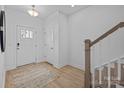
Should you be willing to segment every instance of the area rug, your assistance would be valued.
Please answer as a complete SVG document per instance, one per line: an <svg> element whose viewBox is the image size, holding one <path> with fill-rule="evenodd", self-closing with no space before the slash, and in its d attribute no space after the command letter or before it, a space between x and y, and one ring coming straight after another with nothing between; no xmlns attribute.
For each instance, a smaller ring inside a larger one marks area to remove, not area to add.
<svg viewBox="0 0 124 93"><path fill-rule="evenodd" d="M42 88L44 87L49 83L54 80L58 77L58 73L50 71L49 69L38 66L35 66L31 65L27 67L19 68L15 74L14 73L11 79L13 83L14 81L13 86L15 88Z"/></svg>

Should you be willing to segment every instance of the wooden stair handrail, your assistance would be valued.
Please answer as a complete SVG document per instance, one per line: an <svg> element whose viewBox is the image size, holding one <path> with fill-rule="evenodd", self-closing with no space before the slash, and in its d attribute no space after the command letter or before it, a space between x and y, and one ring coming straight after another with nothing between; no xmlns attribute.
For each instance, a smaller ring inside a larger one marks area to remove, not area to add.
<svg viewBox="0 0 124 93"><path fill-rule="evenodd" d="M105 33L95 40L91 42L91 46L92 46L97 43L101 40L102 40L114 32L118 30L116 29L118 29L122 27L124 27L124 22L121 22L114 27Z"/></svg>
<svg viewBox="0 0 124 93"><path fill-rule="evenodd" d="M92 87L91 81L92 83L91 76L92 78L91 71L91 47L97 43L101 40L102 40L114 32L118 30L116 29L122 28L120 27L124 27L124 22L121 22L114 27L102 35L98 38L92 42L91 43L90 39L85 40L85 88L89 88Z"/></svg>

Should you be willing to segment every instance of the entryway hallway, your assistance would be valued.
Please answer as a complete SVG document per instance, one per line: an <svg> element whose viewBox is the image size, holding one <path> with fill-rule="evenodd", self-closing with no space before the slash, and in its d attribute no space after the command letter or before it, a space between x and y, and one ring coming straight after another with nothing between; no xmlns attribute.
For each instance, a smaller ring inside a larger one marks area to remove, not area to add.
<svg viewBox="0 0 124 93"><path fill-rule="evenodd" d="M20 88L24 87L27 88L32 87L39 88L37 87L54 88L80 88L84 87L84 71L81 70L71 66L67 65L59 69L56 68L51 65L47 62L41 62L39 63L33 63L26 65L25 65L18 67L15 69L7 71L6 76L6 82L5 87L7 88L14 87L12 88L16 87Z"/></svg>

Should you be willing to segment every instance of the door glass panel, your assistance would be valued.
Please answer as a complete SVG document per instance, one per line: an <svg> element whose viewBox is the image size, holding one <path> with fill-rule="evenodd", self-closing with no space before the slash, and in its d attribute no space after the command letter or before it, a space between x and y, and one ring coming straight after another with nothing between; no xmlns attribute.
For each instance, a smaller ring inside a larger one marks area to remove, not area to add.
<svg viewBox="0 0 124 93"><path fill-rule="evenodd" d="M25 30L21 30L21 38L25 38Z"/></svg>
<svg viewBox="0 0 124 93"><path fill-rule="evenodd" d="M24 38L32 39L33 37L33 32L28 30L21 30L21 38L25 39Z"/></svg>

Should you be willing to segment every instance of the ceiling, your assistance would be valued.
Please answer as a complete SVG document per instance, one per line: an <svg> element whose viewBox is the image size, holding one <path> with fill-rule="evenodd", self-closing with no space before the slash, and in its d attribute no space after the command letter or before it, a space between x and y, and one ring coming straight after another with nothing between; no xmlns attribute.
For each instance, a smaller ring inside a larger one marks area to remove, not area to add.
<svg viewBox="0 0 124 93"><path fill-rule="evenodd" d="M44 18L48 16L52 13L56 11L59 11L67 15L70 15L82 9L84 9L90 6L88 5L76 5L73 7L70 5L38 5L36 6L35 7L38 12L39 12L39 16L40 18ZM25 13L27 13L28 10L32 8L32 6L26 5L7 5L6 7L10 9L11 9L24 12Z"/></svg>

